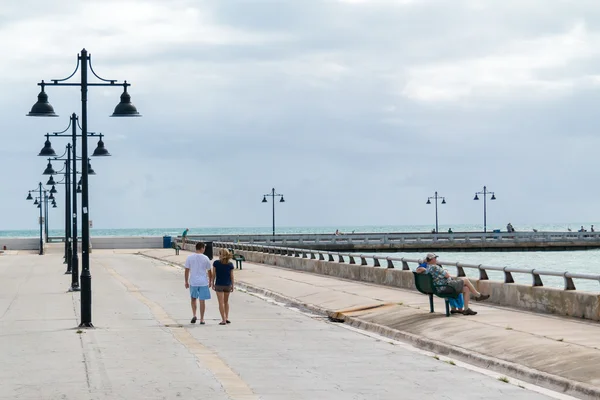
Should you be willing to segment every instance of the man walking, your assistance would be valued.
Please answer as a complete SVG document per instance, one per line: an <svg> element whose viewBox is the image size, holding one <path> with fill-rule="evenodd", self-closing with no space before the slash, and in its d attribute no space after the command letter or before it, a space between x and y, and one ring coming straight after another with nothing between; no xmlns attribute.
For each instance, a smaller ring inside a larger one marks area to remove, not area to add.
<svg viewBox="0 0 600 400"><path fill-rule="evenodd" d="M185 288L190 290L191 302L191 306L193 314L191 321L193 325L197 320L197 300L199 300L200 306L200 324L205 324L204 318L205 310L205 300L210 300L209 282L212 282L212 274L210 260L204 253L205 249L205 243L199 242L195 245L196 252L188 256L185 263Z"/></svg>

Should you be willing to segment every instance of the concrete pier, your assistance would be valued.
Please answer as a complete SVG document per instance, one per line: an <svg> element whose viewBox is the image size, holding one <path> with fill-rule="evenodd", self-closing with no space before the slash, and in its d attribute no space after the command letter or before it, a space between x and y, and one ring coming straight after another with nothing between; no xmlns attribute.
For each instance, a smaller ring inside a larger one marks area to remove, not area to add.
<svg viewBox="0 0 600 400"><path fill-rule="evenodd" d="M410 311L405 322L422 319L425 324L479 324L479 329L495 325L488 319L496 313L496 327L480 330L479 339L474 340L472 325L455 325L453 334L439 341L449 343L462 337L462 344L484 341L493 330L505 332L503 316L490 307L473 319L445 319L416 307L428 301L402 290L345 281L246 263L243 271L237 271L238 290L231 297L231 325L219 327L216 298L208 302L207 325L191 325L188 294L183 285L183 271L179 265L188 253L175 256L172 250L95 250L91 256L94 329L78 331L79 293L66 293L70 278L65 276L60 250L40 256L23 252L8 252L0 256L0 352L3 362L0 368L0 399L171 399L182 398L239 399L420 399L425 397L455 399L475 398L498 399L565 399L569 397L518 380L507 374L498 374L464 365L457 359L422 351L405 344L328 320L318 309L336 309L385 303L403 307ZM593 358L598 334L596 326L583 324L576 332L562 338L572 346L585 348ZM592 377L587 377L586 365L595 361L590 358L576 366L577 373L567 378L575 383L598 384ZM303 309L256 294L259 290L281 300L288 298L308 305ZM533 322L522 328L515 324L514 330L525 335L535 326ZM540 347L545 347L547 339L540 337ZM584 399L573 387L569 391ZM511 348L518 345L511 336ZM559 329L551 335L563 335ZM255 293L243 291L244 286Z"/></svg>

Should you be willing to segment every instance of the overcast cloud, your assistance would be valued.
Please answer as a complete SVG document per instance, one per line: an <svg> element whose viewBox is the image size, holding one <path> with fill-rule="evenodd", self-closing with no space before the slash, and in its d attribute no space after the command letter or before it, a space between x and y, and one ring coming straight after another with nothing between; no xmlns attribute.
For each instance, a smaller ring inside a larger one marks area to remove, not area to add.
<svg viewBox="0 0 600 400"><path fill-rule="evenodd" d="M77 53L84 47L92 54L94 70L105 78L131 81L130 95L143 117L135 119L109 119L121 93L118 88L89 89L89 130L106 134L104 141L113 157L91 160L97 175L90 178L90 212L95 228L270 226L271 206L259 202L272 187L285 195L286 203L277 206L277 223L285 226L433 224L435 209L424 202L437 191L448 201L440 210L440 224L481 223L482 204L471 199L485 184L499 199L488 206L488 226L548 222L599 221L597 173L600 90L600 6L596 0L370 0L225 0L86 0L3 2L0 12L1 139L2 203L0 229L36 229L38 212L24 197L35 187L47 162L36 155L43 146L45 133L65 129L70 113L81 113L78 88L47 88L48 98L61 118L29 118L25 116L37 98L39 81L66 77L74 70ZM57 209L51 213L51 228L63 227L64 189L61 185ZM65 149L67 138L52 140L55 150Z"/></svg>

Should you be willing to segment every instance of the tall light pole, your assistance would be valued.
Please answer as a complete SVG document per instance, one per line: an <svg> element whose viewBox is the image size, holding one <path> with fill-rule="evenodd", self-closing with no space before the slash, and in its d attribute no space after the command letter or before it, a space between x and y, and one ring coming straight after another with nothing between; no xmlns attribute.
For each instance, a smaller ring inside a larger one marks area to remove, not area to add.
<svg viewBox="0 0 600 400"><path fill-rule="evenodd" d="M485 185L482 192L476 192L475 195L474 200L479 200L478 194L479 195L483 195L484 213L484 232L486 232L487 226L487 222L486 201L487 195L491 195L491 200L496 200L496 198L494 192L488 191L486 187Z"/></svg>
<svg viewBox="0 0 600 400"><path fill-rule="evenodd" d="M438 199L442 199L441 204L446 204L445 197L439 196L438 197L438 192L436 191L433 197L428 197L426 204L431 204L431 199L435 199L435 221L436 225L435 229L435 233L439 233L438 226Z"/></svg>
<svg viewBox="0 0 600 400"><path fill-rule="evenodd" d="M272 235L275 236L275 197L280 197L279 203L280 202L281 203L285 202L284 198L282 194L278 194L276 193L274 188L271 189L273 190L269 193L264 195L263 198L262 203L266 203L267 201L266 196L272 197L273 208L272 209Z"/></svg>
<svg viewBox="0 0 600 400"><path fill-rule="evenodd" d="M101 78L94 72L91 61L91 56L84 47L77 58L77 65L74 72L65 79L52 79L50 84L43 81L37 84L41 87L41 91L38 95L38 100L27 115L32 116L57 117L53 108L48 101L48 96L45 92L45 86L75 86L81 88L81 99L82 161L82 204L81 208L82 222L82 262L81 285L81 320L80 327L93 327L91 303L92 302L90 266L89 261L89 210L88 187L88 164L84 161L88 160L87 137L88 132L87 125L87 103L88 87L101 86L123 87L123 92L120 99L120 103L116 106L112 115L114 117L136 117L141 116L131 101L131 97L126 90L131 85L126 81L119 83L115 80L109 80ZM88 67L92 74L102 82L88 83ZM80 69L80 82L76 83L66 82L75 75Z"/></svg>
<svg viewBox="0 0 600 400"><path fill-rule="evenodd" d="M70 208L68 209L69 217L71 224L69 244L68 248L68 252L71 256L66 273L71 274L71 284L69 291L80 291L79 280L78 237L77 206L77 194L82 193L81 186L81 181L77 184L77 161L82 159L76 155L76 148L77 138L84 135L77 135L78 117L74 112L69 118L69 124L63 131L46 134L46 140L44 146L38 155L41 156L52 157L56 160L62 160L62 156L58 157L55 152L50 141L50 136L55 137L67 137L71 138L71 143L66 146L72 146L71 152L72 154L72 166L67 159L67 177L69 173L69 165L71 171L72 179L66 178L67 186L71 184L71 188L67 191L71 194L72 200L72 220ZM99 140L97 146L92 155L93 157L111 156L106 149L102 139L104 135L93 132L88 132L88 137L93 137L98 136ZM88 175L95 175L94 171L89 169L89 158L88 160ZM66 133L70 128L72 133ZM84 164L82 160L82 170Z"/></svg>

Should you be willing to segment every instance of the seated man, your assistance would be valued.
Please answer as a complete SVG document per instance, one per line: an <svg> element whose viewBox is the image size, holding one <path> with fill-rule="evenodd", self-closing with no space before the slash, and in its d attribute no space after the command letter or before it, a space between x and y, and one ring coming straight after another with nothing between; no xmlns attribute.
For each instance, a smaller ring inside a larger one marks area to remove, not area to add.
<svg viewBox="0 0 600 400"><path fill-rule="evenodd" d="M440 286L447 286L453 288L456 292L461 293L462 291L465 308L463 312L464 315L476 315L477 313L469 308L469 304L470 294L472 293L477 301L482 301L488 299L490 295L483 295L477 291L470 281L466 277L452 278L447 271L438 265L437 264L437 254L429 253L426 257L427 269L419 266L415 272L419 273L428 272L432 277L435 285ZM443 294L444 288L441 288Z"/></svg>
<svg viewBox="0 0 600 400"><path fill-rule="evenodd" d="M464 302L463 295L461 292L457 298L447 298L451 309L450 314L463 314L464 308ZM425 261L419 265L416 271L418 273L427 273L428 265Z"/></svg>

